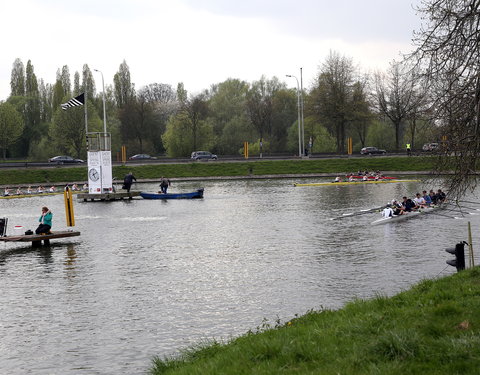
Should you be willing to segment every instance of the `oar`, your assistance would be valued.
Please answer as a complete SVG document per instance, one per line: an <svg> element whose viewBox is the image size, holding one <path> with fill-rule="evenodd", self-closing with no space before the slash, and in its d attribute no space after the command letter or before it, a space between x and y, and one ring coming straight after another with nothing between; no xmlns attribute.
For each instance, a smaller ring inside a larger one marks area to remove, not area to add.
<svg viewBox="0 0 480 375"><path fill-rule="evenodd" d="M480 206L480 202L466 201L458 201L457 202L464 203L475 204L479 204Z"/></svg>
<svg viewBox="0 0 480 375"><path fill-rule="evenodd" d="M342 214L342 216L341 216L329 219L331 220L337 220L342 219L346 217L350 217L357 216L369 213L385 208L385 206L379 206L381 207L376 207L374 208L361 210L357 212Z"/></svg>

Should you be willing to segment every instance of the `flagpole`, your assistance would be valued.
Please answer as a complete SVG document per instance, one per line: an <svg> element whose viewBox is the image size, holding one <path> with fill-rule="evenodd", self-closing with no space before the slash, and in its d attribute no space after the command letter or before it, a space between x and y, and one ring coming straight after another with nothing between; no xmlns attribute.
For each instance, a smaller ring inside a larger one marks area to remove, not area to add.
<svg viewBox="0 0 480 375"><path fill-rule="evenodd" d="M87 84L89 83L86 83L85 88L84 99L85 97L84 108L84 113L85 127L86 145L87 153L89 148L88 135L88 123L87 104L87 97L88 99L87 92Z"/></svg>

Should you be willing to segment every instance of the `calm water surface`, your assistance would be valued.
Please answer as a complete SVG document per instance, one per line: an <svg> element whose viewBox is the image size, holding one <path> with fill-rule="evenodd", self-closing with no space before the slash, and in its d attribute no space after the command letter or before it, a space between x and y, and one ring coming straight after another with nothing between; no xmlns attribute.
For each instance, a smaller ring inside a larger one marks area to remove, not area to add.
<svg viewBox="0 0 480 375"><path fill-rule="evenodd" d="M316 187L293 187L293 180L176 182L170 191L190 191L200 187L205 187L205 198L201 200L158 201L138 200L127 201L75 203L76 230L82 231L80 237L52 241L52 246L36 250L16 244L0 244L0 374L143 374L148 370L152 356L172 354L183 348L211 339L229 339L259 326L264 318L273 323L276 319L287 320L310 309L337 308L356 297L367 298L379 294L392 295L423 279L454 273L453 267L446 268L445 262L450 256L443 249L467 238L467 221L432 215L385 226L370 226L379 213L332 221L328 219L353 210L378 206L392 199L430 187L417 183ZM0 200L0 216L9 217L9 226L22 225L27 229L35 229L41 206L46 205L54 212L54 230L66 229L63 196ZM474 244L478 242L478 216L469 215L474 233ZM156 191L156 184L137 184L139 190ZM443 212L444 216L460 216L458 212ZM311 179L295 182L319 182Z"/></svg>

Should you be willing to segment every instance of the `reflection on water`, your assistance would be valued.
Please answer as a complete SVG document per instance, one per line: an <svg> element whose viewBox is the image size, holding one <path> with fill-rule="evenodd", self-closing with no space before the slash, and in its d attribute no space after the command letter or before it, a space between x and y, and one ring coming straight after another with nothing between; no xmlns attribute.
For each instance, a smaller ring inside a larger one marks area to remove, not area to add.
<svg viewBox="0 0 480 375"><path fill-rule="evenodd" d="M167 355L205 339L229 338L257 327L264 318L285 320L314 308L337 308L353 298L371 297L377 293L391 295L424 278L452 273L455 269L445 267L446 254L444 248L466 239L466 221L435 215L384 226L370 226L380 213L368 214L332 221L332 217L384 204L394 198L413 194L423 188L431 188L418 183L312 187L293 187L293 180L209 181L202 185L192 182L176 183L171 191L190 191L205 186L205 198L201 200L158 201L138 200L105 203L93 202L75 204L76 224L81 236L74 239L52 240L52 246L34 250L13 244L0 244L0 306L2 338L0 345L0 373L19 374L88 374L141 373L147 370L154 355ZM11 225L35 226L39 207L46 205L54 211L54 230L64 228L64 208L61 196L1 201L2 215L8 217ZM156 184L140 185L145 191L156 191ZM478 228L478 216L469 215L473 228ZM474 230L474 243L478 243L478 235Z"/></svg>

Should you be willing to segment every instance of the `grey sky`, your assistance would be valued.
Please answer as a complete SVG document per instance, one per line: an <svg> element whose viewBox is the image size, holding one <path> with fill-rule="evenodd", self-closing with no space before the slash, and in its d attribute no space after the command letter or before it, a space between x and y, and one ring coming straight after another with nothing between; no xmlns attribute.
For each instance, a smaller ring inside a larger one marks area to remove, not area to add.
<svg viewBox="0 0 480 375"><path fill-rule="evenodd" d="M331 50L351 58L365 70L386 69L391 61L411 50L412 31L420 27L420 17L416 15L412 4L417 5L420 0L365 0L361 1L327 0L245 0L241 1L197 0L86 0L79 2L56 0L17 0L0 2L2 46L2 57L0 61L0 100L5 100L10 92L10 76L14 60L19 57L25 65L31 59L37 78L43 78L46 83L54 83L57 69L67 64L72 75L85 64L103 71L106 85L112 84L114 74L125 59L137 88L154 82L171 84L175 88L178 82L183 82L189 92L194 93L229 78L237 78L252 82L264 75L268 78L276 76L293 86L295 82L286 78L285 74L299 75L299 68L303 67L305 87L311 83L320 65ZM101 76L94 72L98 92L101 85Z"/></svg>

